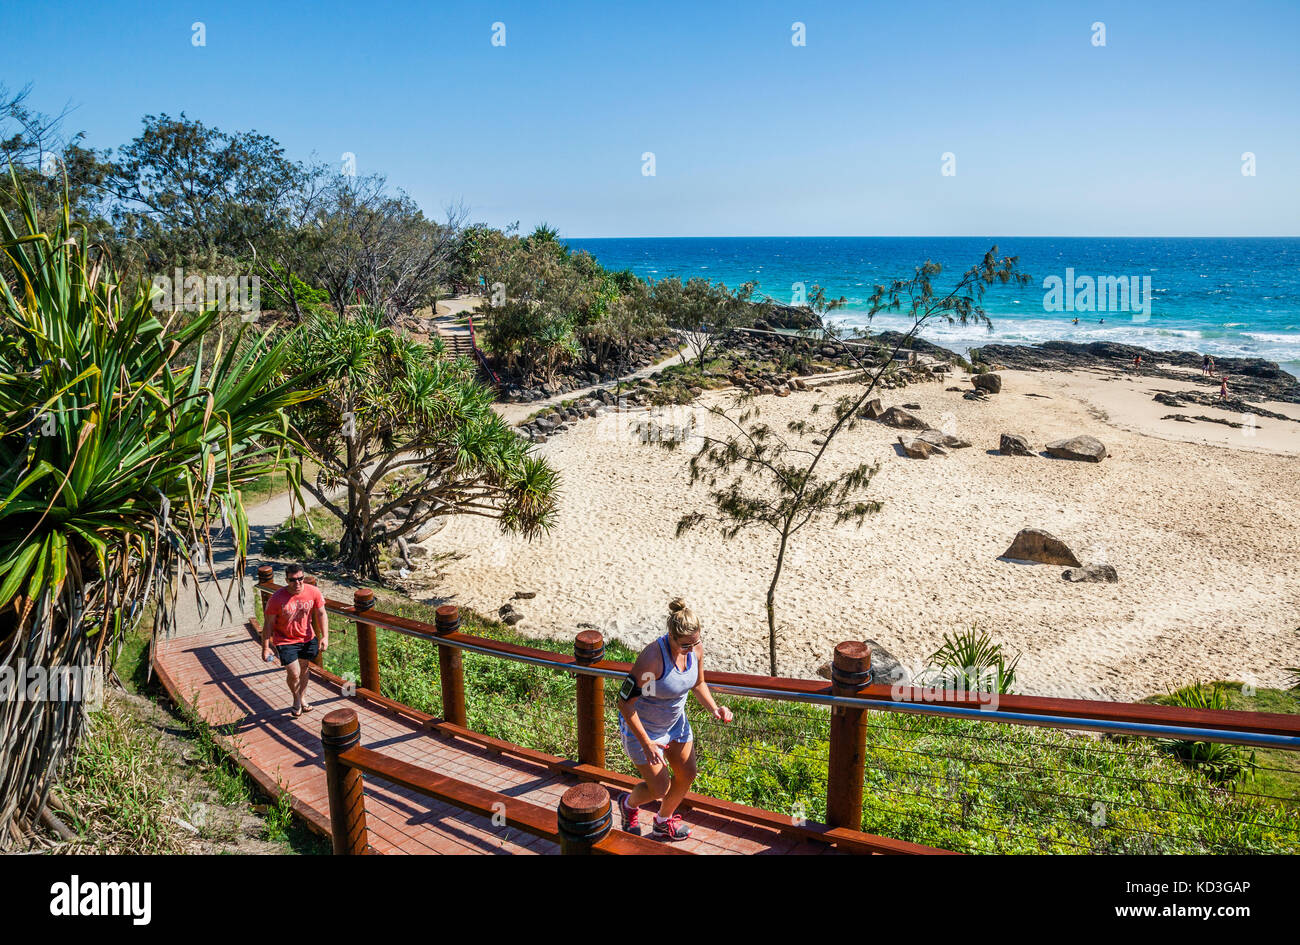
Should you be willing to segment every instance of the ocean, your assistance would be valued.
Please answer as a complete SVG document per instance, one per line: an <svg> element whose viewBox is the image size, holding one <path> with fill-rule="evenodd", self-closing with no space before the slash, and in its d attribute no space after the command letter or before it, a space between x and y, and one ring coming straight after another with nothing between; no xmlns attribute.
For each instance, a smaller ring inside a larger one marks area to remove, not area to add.
<svg viewBox="0 0 1300 945"><path fill-rule="evenodd" d="M950 286L995 243L1000 255L1018 255L1020 270L1034 277L1028 287L991 287L984 301L993 329L932 323L922 332L927 339L961 352L984 343L1029 344L1052 340L1121 342L1158 350L1186 350L1217 355L1262 357L1300 375L1300 238L784 237L748 238L698 238L567 239L568 246L590 252L606 269L629 269L645 279L701 276L732 286L757 281L758 292L785 304L799 303L799 283L807 294L815 283L848 302L832 316L850 326L867 326L866 303L877 283L910 276L927 258L944 266L935 287ZM879 313L871 323L875 328L907 329L911 322L901 314Z"/></svg>

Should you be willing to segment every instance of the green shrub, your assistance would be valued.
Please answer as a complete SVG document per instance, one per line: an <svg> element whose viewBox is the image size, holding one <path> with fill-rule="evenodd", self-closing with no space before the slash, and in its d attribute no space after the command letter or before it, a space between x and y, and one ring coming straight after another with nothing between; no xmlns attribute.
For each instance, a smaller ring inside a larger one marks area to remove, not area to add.
<svg viewBox="0 0 1300 945"><path fill-rule="evenodd" d="M273 557L294 560L327 560L337 558L339 554L338 542L325 539L319 533L305 526L285 524L265 540L263 548L266 554Z"/></svg>
<svg viewBox="0 0 1300 945"><path fill-rule="evenodd" d="M1163 747L1182 762L1199 770L1214 782L1231 782L1250 774L1257 765L1254 751L1248 753L1240 746L1218 743L1170 740L1161 742ZM1231 708L1228 693L1222 685L1208 685L1198 682L1171 693L1163 700L1164 704L1196 709L1225 710Z"/></svg>

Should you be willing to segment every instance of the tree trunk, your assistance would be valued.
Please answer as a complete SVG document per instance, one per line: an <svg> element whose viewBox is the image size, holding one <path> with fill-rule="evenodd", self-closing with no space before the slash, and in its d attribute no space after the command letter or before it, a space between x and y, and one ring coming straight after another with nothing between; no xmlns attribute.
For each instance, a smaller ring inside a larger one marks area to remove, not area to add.
<svg viewBox="0 0 1300 945"><path fill-rule="evenodd" d="M772 580L767 591L766 607L769 635L769 675L777 676L777 658L776 649L777 639L775 617L775 594L782 571L785 552L789 536L788 526L782 531L778 553L778 557Z"/></svg>

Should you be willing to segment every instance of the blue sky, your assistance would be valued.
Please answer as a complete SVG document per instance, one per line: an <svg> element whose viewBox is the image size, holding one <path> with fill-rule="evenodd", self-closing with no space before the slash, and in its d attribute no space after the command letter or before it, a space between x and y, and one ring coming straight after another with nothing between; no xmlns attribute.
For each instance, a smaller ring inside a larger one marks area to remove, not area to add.
<svg viewBox="0 0 1300 945"><path fill-rule="evenodd" d="M1300 235L1300 3L974 2L844 3L368 3L44 2L0 6L0 34L9 37L0 80L12 89L33 83L32 105L47 112L74 105L67 128L85 130L92 147L116 146L136 135L144 114L181 112L228 130L255 129L281 140L291 156L335 161L352 151L359 172L381 171L435 215L454 199L467 203L474 219L494 224L551 222L566 236L855 235ZM1242 176L1241 154L1256 154L1256 177ZM794 22L806 24L806 47L790 43ZM641 154L655 152L656 176L643 176ZM940 174L943 153L956 155L956 176ZM505 23L505 47L491 45L494 22ZM1106 46L1093 46L1093 22L1105 23ZM193 46L191 25L206 26L206 47Z"/></svg>

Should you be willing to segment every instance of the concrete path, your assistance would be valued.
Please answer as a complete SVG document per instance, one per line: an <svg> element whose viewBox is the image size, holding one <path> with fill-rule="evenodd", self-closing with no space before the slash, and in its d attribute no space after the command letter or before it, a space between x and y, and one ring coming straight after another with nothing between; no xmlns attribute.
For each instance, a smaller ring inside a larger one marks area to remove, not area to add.
<svg viewBox="0 0 1300 945"><path fill-rule="evenodd" d="M291 516L291 495L287 492L257 505L245 508L249 526L246 572L243 576L244 600L241 605L237 586L233 584L235 555L229 531L214 536L212 568L217 580L213 580L207 568L201 569L200 595L207 606L199 604L192 581L181 587L176 606L176 622L171 637L182 637L241 626L254 615L254 586L257 568L265 539ZM304 489L304 497L309 507L319 503ZM302 504L297 504L296 510L299 515L303 514Z"/></svg>

